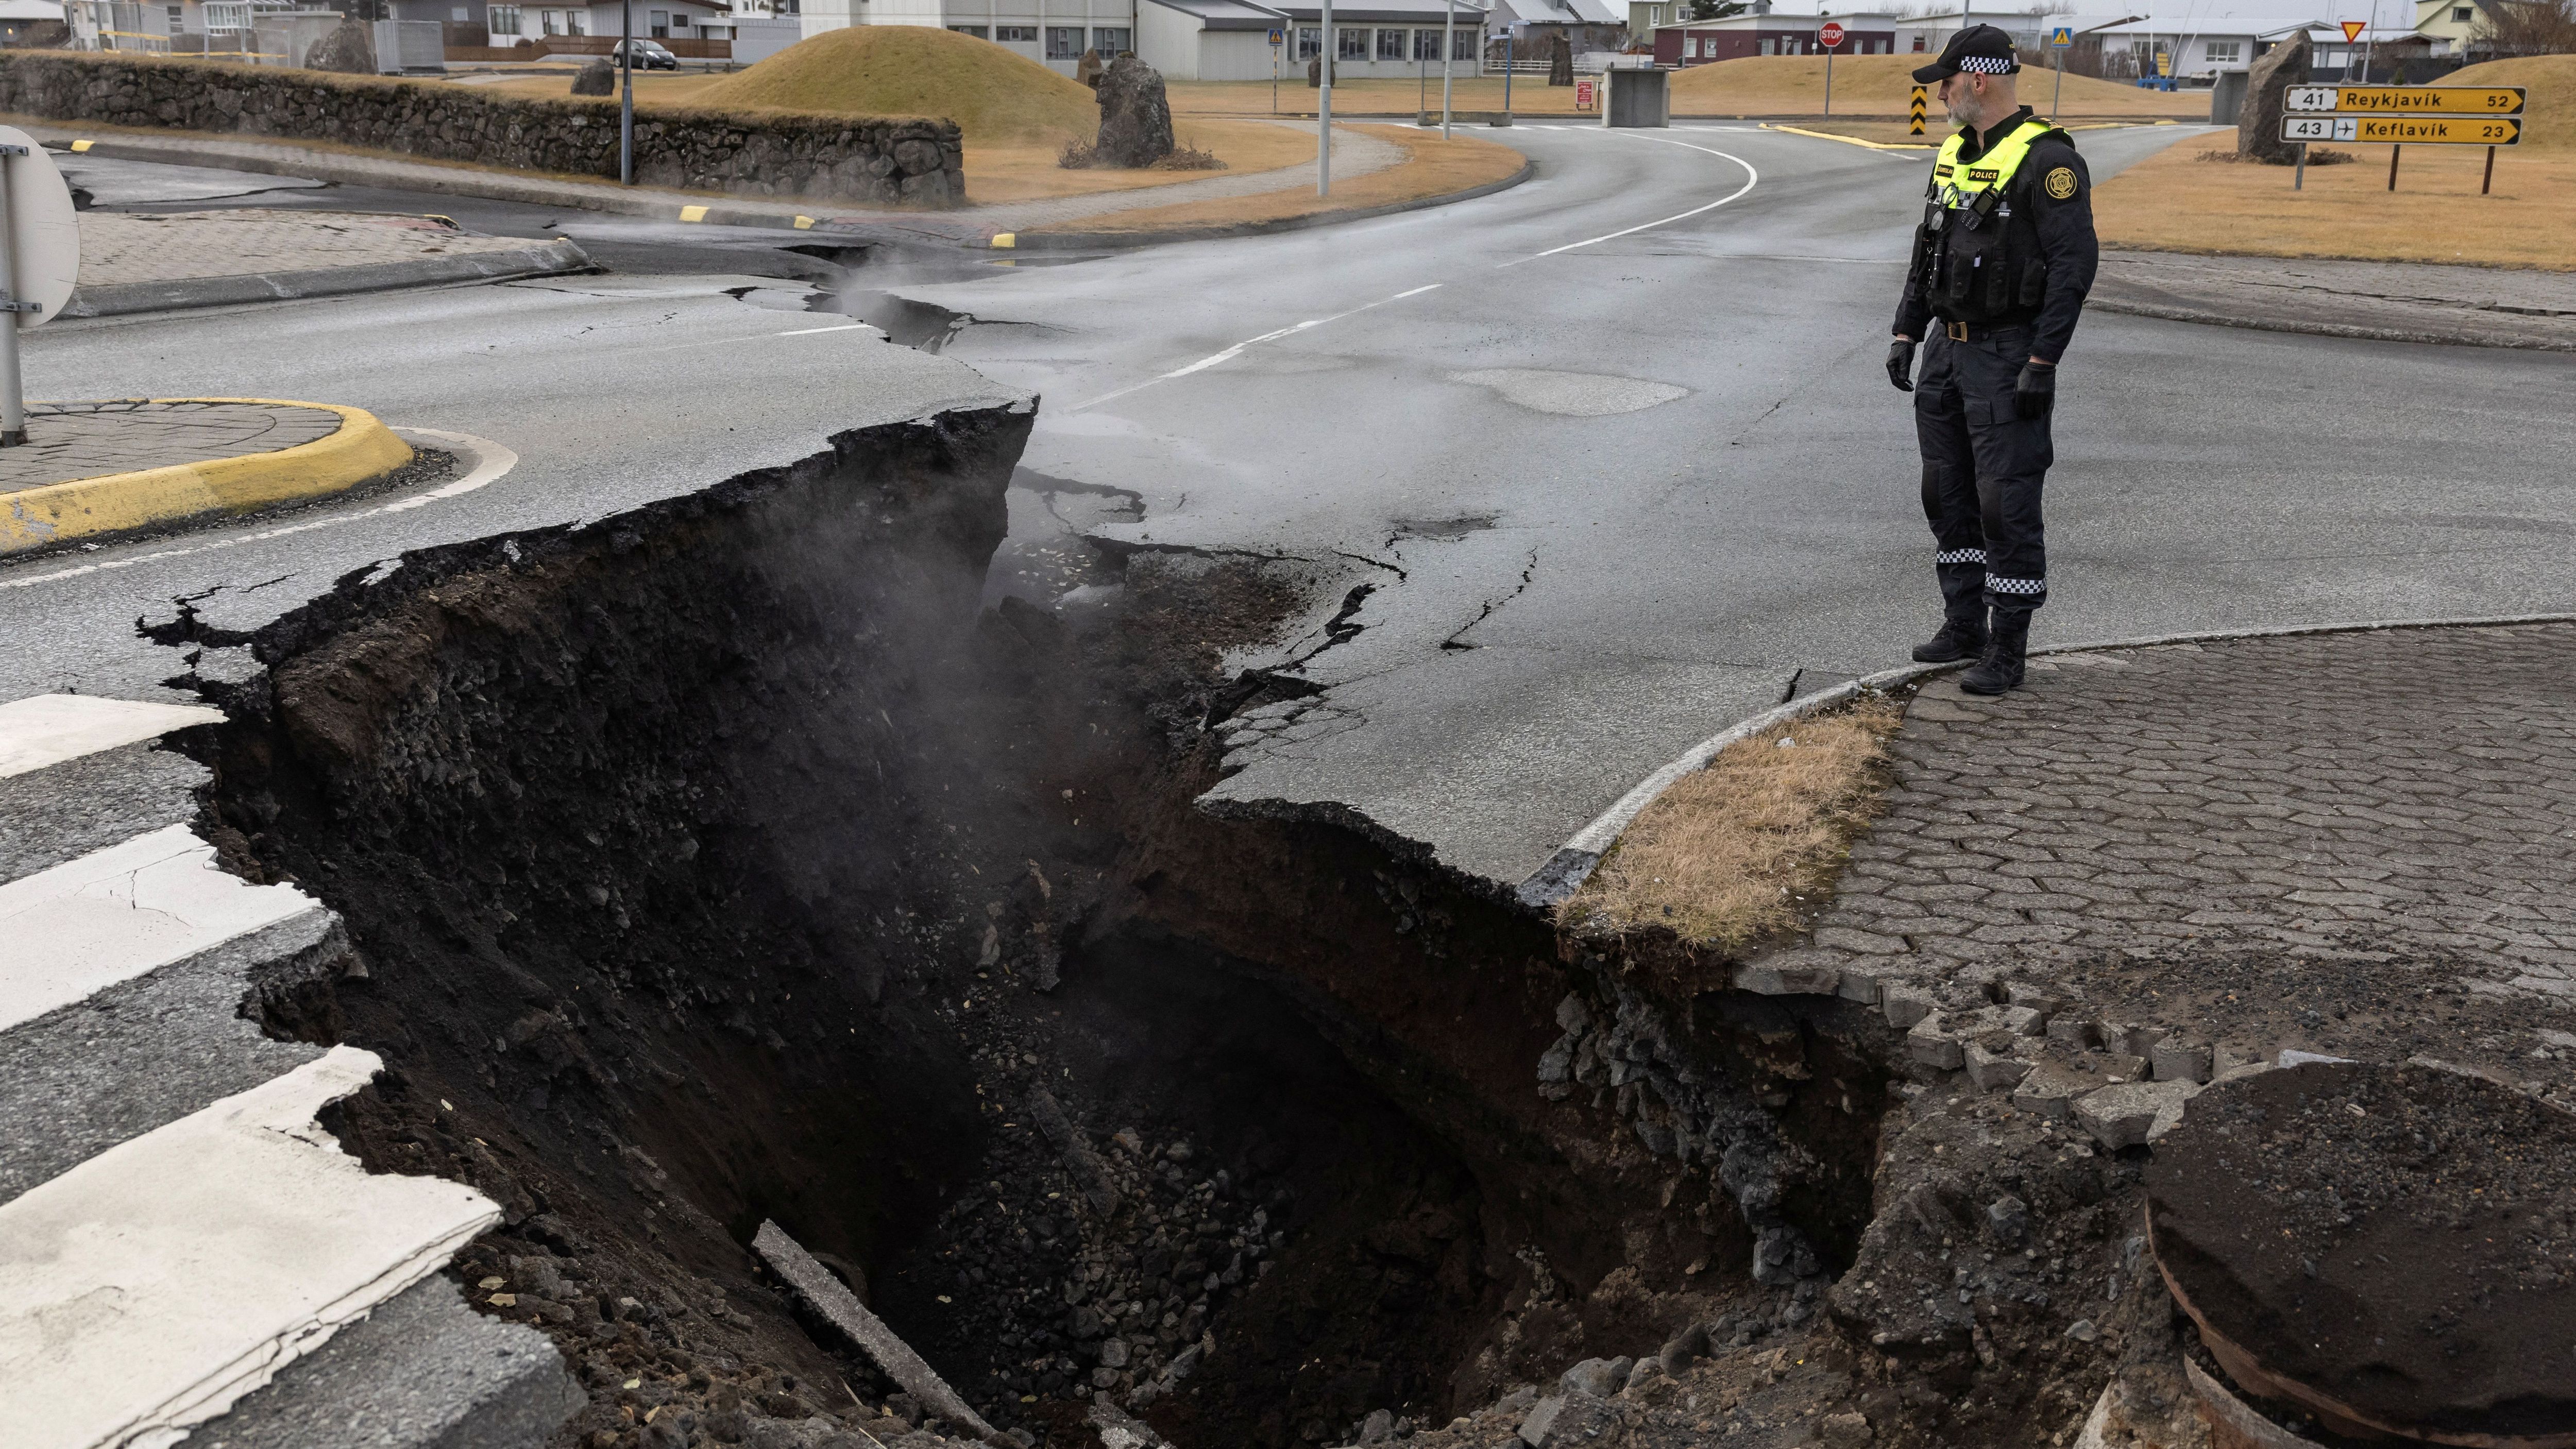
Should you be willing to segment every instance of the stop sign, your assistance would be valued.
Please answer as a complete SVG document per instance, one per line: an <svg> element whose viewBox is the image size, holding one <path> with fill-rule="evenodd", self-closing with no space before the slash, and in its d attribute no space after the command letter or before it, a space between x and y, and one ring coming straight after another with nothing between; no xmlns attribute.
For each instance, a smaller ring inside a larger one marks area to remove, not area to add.
<svg viewBox="0 0 2576 1449"><path fill-rule="evenodd" d="M1828 21L1819 29L1818 36L1820 44L1828 50L1838 48L1843 42L1846 34L1843 27L1837 22Z"/></svg>

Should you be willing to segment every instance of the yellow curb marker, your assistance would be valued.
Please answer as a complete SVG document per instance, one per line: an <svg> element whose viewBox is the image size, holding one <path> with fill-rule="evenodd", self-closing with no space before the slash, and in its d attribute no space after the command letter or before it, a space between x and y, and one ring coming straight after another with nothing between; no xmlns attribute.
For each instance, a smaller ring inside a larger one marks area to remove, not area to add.
<svg viewBox="0 0 2576 1449"><path fill-rule="evenodd" d="M809 216L796 215L793 222L794 229L802 230L811 229L817 224L816 219Z"/></svg>
<svg viewBox="0 0 2576 1449"><path fill-rule="evenodd" d="M705 205L690 205L680 208L679 219L684 222L704 222L710 208Z"/></svg>
<svg viewBox="0 0 2576 1449"><path fill-rule="evenodd" d="M992 238L988 246L995 249L1016 249L1016 232L998 232Z"/></svg>
<svg viewBox="0 0 2576 1449"><path fill-rule="evenodd" d="M26 552L69 540L210 515L238 513L284 501L330 496L410 463L413 450L368 411L339 405L254 398L154 399L163 402L214 402L310 408L339 414L341 427L324 438L280 450L87 478L0 494L0 557Z"/></svg>
<svg viewBox="0 0 2576 1449"><path fill-rule="evenodd" d="M90 140L82 139L72 142L70 148L73 152L80 153L86 152L91 149L94 143Z"/></svg>

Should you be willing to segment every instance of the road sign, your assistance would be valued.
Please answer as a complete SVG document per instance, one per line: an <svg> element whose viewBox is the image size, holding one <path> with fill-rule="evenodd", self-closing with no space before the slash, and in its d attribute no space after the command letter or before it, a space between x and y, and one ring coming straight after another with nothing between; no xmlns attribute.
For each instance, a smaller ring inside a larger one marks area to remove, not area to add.
<svg viewBox="0 0 2576 1449"><path fill-rule="evenodd" d="M1846 36L1844 28L1837 22L1828 21L1819 29L1818 38L1820 45L1829 50L1840 47Z"/></svg>
<svg viewBox="0 0 2576 1449"><path fill-rule="evenodd" d="M22 130L0 126L0 147L24 147L24 154L12 152L5 159L8 263L11 278L1 279L17 302L30 305L16 314L18 331L30 330L57 316L75 288L79 263L79 228L70 190L50 154Z"/></svg>
<svg viewBox="0 0 2576 1449"><path fill-rule="evenodd" d="M2173 58L2172 53L2159 51L2156 56L2157 75L2161 78L2172 76Z"/></svg>
<svg viewBox="0 0 2576 1449"><path fill-rule="evenodd" d="M2292 86L2284 94L2284 107L2291 112L2334 112L2494 116L2520 114L2525 106L2525 87L2346 86Z"/></svg>
<svg viewBox="0 0 2576 1449"><path fill-rule="evenodd" d="M2073 47L2074 39L2072 27L2067 25L2059 25L2050 30L2046 43L2049 48L2066 49Z"/></svg>
<svg viewBox="0 0 2576 1449"><path fill-rule="evenodd" d="M1589 79L1577 80L1575 103L1578 110L1592 110L1595 104L1596 83Z"/></svg>
<svg viewBox="0 0 2576 1449"><path fill-rule="evenodd" d="M1927 109L1927 87L1915 84L1911 89L1909 108L1909 135L1916 136L1924 135Z"/></svg>
<svg viewBox="0 0 2576 1449"><path fill-rule="evenodd" d="M1282 46L1284 42L1284 28L1274 27L1268 31L1268 44L1275 48Z"/></svg>
<svg viewBox="0 0 2576 1449"><path fill-rule="evenodd" d="M2336 141L2393 144L2447 144L2493 146L2517 146L2521 129L2518 117L2469 118L2352 116L2284 116L2281 135L2285 141L2308 142Z"/></svg>
<svg viewBox="0 0 2576 1449"><path fill-rule="evenodd" d="M2367 23L2362 21L2342 21L2340 27L2347 43L2357 41L2367 27Z"/></svg>

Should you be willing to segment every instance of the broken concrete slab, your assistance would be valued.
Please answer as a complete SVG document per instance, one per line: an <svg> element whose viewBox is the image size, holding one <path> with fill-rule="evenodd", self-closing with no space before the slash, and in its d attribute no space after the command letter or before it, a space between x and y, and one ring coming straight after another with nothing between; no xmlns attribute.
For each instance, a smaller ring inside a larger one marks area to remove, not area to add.
<svg viewBox="0 0 2576 1449"><path fill-rule="evenodd" d="M2106 1146L2116 1149L2157 1141L2181 1123L2186 1103L2203 1089L2197 1084L2185 1081L2121 1083L2104 1087L2073 1100L2074 1118Z"/></svg>
<svg viewBox="0 0 2576 1449"><path fill-rule="evenodd" d="M1121 1200L1097 1154L1049 1092L1041 1088L1033 1093L1030 1100L1031 1115L1081 1187L1094 1210L1104 1215L1114 1212Z"/></svg>
<svg viewBox="0 0 2576 1449"><path fill-rule="evenodd" d="M1018 1443L999 1434L916 1353L796 1241L773 1222L764 1220L753 1241L754 1252L816 1312L848 1336L892 1379L938 1417L967 1426L978 1438L990 1443Z"/></svg>

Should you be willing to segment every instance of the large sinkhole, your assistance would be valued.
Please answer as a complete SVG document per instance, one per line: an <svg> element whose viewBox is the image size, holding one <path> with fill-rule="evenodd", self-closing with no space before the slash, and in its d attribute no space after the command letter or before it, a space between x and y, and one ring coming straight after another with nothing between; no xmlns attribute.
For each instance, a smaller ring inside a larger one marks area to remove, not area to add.
<svg viewBox="0 0 2576 1449"><path fill-rule="evenodd" d="M845 434L830 453L599 523L430 550L360 576L248 640L180 620L159 630L233 719L190 745L213 769L207 824L234 869L300 883L345 916L353 951L329 980L277 985L257 1004L272 1031L373 1048L389 1070L333 1121L372 1169L468 1178L503 1205L506 1222L453 1269L475 1305L546 1328L592 1393L562 1443L758 1443L778 1425L918 1405L760 1270L744 1245L771 1220L816 1254L994 1424L1029 1442L1093 1444L1090 1407L1112 1401L1183 1446L1341 1444L1374 1412L1432 1425L1591 1353L1640 1353L1679 1323L1803 1321L1866 1223L1882 1075L1848 1002L1661 994L1559 938L1546 921L1329 811L1214 818L1193 804L1222 768L1213 724L1311 685L1228 670L1228 657L1326 611L1347 583L1295 562L1087 548L1067 508L1134 508L1115 488L1012 474L1031 414L1004 407Z"/></svg>

